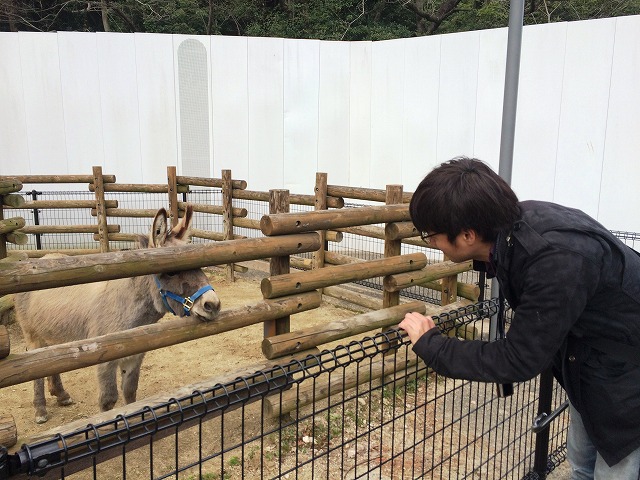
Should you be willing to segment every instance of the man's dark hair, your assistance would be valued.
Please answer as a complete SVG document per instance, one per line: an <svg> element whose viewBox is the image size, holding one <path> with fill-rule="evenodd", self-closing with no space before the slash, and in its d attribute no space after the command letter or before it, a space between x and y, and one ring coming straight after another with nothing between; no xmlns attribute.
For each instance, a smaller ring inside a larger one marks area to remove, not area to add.
<svg viewBox="0 0 640 480"><path fill-rule="evenodd" d="M517 196L506 182L485 163L475 158L457 157L434 168L421 182L412 196L410 204L410 213L413 223L419 231L433 233L446 233L451 243L462 230L472 229L486 241L494 241L501 230L508 229L520 214Z"/></svg>

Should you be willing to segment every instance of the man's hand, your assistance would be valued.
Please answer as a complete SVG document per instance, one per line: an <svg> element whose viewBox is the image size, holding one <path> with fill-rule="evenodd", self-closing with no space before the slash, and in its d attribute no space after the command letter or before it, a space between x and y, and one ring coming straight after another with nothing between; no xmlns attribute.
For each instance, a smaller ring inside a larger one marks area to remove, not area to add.
<svg viewBox="0 0 640 480"><path fill-rule="evenodd" d="M422 335L436 326L431 317L428 317L416 312L411 312L406 314L402 322L398 326L406 331L410 339L412 344L415 344Z"/></svg>

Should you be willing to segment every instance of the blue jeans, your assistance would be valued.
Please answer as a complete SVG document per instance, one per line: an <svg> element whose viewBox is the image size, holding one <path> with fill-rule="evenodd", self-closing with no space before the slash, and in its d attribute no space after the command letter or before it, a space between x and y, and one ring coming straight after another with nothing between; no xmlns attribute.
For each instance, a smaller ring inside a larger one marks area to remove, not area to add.
<svg viewBox="0 0 640 480"><path fill-rule="evenodd" d="M595 447L589 438L585 429L580 415L570 403L570 421L567 442L567 456L572 469L571 480L640 480L640 448L636 450L613 466L609 467L604 460L597 452Z"/></svg>

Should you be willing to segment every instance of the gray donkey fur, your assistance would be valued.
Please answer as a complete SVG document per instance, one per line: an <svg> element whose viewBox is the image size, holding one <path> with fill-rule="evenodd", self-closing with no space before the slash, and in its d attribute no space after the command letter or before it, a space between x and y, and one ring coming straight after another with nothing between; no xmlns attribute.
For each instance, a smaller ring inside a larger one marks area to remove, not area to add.
<svg viewBox="0 0 640 480"><path fill-rule="evenodd" d="M153 275L140 276L16 294L14 298L16 318L22 329L27 347L31 349L90 338L157 322L168 312ZM135 401L141 366L144 354L138 354L98 365L99 405L102 412L113 408L118 399L117 370L121 371L121 387L126 404ZM140 243L143 248L157 248L182 245L188 242L189 229L192 217L192 209L189 205L183 218L174 229L169 230L166 209L160 209L156 215L148 238L140 235ZM210 283L201 268L180 272L157 275L161 288L184 297L191 296L200 288ZM214 290L209 290L196 300L190 313L204 321L214 320L220 309L220 302ZM44 390L44 377L34 381L34 404L37 424L48 420ZM63 387L60 374L48 377L49 393L56 397L59 405L72 405L73 400ZM184 316L183 307L176 300L166 299L176 315Z"/></svg>

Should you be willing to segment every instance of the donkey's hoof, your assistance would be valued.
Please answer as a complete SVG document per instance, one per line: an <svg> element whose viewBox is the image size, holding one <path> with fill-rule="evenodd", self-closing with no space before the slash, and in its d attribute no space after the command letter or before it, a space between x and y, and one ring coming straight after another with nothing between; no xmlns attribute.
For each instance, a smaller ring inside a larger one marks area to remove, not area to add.
<svg viewBox="0 0 640 480"><path fill-rule="evenodd" d="M42 415L38 415L35 417L35 421L37 424L41 424L47 422L48 418L48 415L46 414Z"/></svg>
<svg viewBox="0 0 640 480"><path fill-rule="evenodd" d="M74 404L76 402L70 397L68 397L64 399L58 399L57 403L61 406L66 406Z"/></svg>
<svg viewBox="0 0 640 480"><path fill-rule="evenodd" d="M101 411L104 412L111 410L115 406L116 402L117 401L115 401L111 402L101 403L100 406Z"/></svg>

